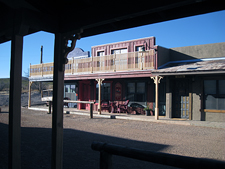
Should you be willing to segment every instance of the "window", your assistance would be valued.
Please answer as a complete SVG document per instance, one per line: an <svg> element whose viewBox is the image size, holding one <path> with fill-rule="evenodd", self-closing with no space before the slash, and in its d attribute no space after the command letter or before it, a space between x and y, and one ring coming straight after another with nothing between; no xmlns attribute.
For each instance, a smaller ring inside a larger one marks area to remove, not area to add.
<svg viewBox="0 0 225 169"><path fill-rule="evenodd" d="M136 46L135 49L135 51L145 51L145 47L143 46Z"/></svg>
<svg viewBox="0 0 225 169"><path fill-rule="evenodd" d="M204 96L205 109L210 109L225 110L225 80L204 80Z"/></svg>
<svg viewBox="0 0 225 169"><path fill-rule="evenodd" d="M123 49L119 49L111 50L111 54L118 54L127 53L127 48L121 48Z"/></svg>
<svg viewBox="0 0 225 169"><path fill-rule="evenodd" d="M98 53L97 51L97 56L105 56L105 52L103 51L99 51Z"/></svg>
<svg viewBox="0 0 225 169"><path fill-rule="evenodd" d="M111 83L102 83L101 88L101 100L110 100L111 92ZM98 93L99 87L98 83L97 85L96 83L96 102L98 100L98 96L99 92Z"/></svg>
<svg viewBox="0 0 225 169"><path fill-rule="evenodd" d="M129 82L131 83L127 83L127 99L129 99L131 101L144 102L146 101L145 86L145 82Z"/></svg>

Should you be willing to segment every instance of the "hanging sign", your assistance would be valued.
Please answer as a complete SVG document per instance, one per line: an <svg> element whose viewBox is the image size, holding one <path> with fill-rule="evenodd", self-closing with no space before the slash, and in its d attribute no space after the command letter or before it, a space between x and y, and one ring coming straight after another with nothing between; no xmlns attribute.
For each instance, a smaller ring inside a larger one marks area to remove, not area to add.
<svg viewBox="0 0 225 169"><path fill-rule="evenodd" d="M115 100L121 100L122 98L122 87L121 83L117 82L115 85Z"/></svg>

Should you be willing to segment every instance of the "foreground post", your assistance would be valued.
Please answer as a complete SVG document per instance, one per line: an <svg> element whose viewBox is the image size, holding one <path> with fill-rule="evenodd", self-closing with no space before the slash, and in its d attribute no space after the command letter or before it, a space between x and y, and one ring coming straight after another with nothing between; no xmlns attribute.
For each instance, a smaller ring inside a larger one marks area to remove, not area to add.
<svg viewBox="0 0 225 169"><path fill-rule="evenodd" d="M23 36L15 35L13 35L11 45L11 61L10 80L10 84L9 105L9 159L8 157L9 163L9 169L20 169L21 167L21 93L22 71L22 58L23 40Z"/></svg>
<svg viewBox="0 0 225 169"><path fill-rule="evenodd" d="M53 104L52 125L52 169L62 169L63 163L63 108L64 100L63 102L64 88L64 75L65 65L68 61L67 58L67 54L74 49L78 37L73 35L63 35L60 33L55 33L54 57L54 65L53 86ZM72 40L72 44L70 48L67 45L68 40Z"/></svg>
<svg viewBox="0 0 225 169"><path fill-rule="evenodd" d="M63 98L64 76L64 72L61 68L63 65L61 61L62 53L62 48L61 44L62 36L60 33L56 33L55 35L54 56L54 66L53 87L53 104L52 125L52 169L62 169L63 163L62 164L63 150ZM49 106L51 107L50 103Z"/></svg>

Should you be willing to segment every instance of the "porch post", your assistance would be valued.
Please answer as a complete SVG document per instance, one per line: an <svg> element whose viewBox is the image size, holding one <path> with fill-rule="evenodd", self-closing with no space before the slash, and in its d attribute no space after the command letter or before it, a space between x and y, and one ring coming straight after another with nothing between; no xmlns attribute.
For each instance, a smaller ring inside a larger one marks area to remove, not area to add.
<svg viewBox="0 0 225 169"><path fill-rule="evenodd" d="M9 106L9 145L8 168L11 169L20 169L21 167L21 93L22 71L22 60L23 40L23 36L13 34L11 44L11 59L10 80L10 85Z"/></svg>
<svg viewBox="0 0 225 169"><path fill-rule="evenodd" d="M98 101L99 99L98 106L98 114L101 114L101 85L104 80L105 79L96 79L97 83L98 81L99 88Z"/></svg>
<svg viewBox="0 0 225 169"><path fill-rule="evenodd" d="M164 77L160 76L156 76L154 77L150 77L154 80L155 86L155 120L158 120L159 118L159 114L158 99L158 85L160 82L160 80Z"/></svg>
<svg viewBox="0 0 225 169"><path fill-rule="evenodd" d="M63 160L63 103L64 75L63 64L61 60L62 54L62 45L61 39L62 41L62 36L59 32L55 34L54 55L54 65L53 86L53 104L52 125L52 169L62 169L63 165L62 158ZM50 103L49 106L51 106Z"/></svg>
<svg viewBox="0 0 225 169"><path fill-rule="evenodd" d="M31 107L31 86L33 82L31 81L29 81L29 86L28 99L28 107Z"/></svg>
<svg viewBox="0 0 225 169"><path fill-rule="evenodd" d="M51 165L52 169L62 169L63 165L63 110L64 82L64 77L65 65L68 61L67 56L69 52L73 50L76 44L77 39L80 39L80 34L76 34L74 37L74 34L70 34L64 35L60 33L55 33L54 55L54 65L53 86L53 103L52 124L52 163ZM68 40L72 40L71 48L67 46L68 42Z"/></svg>

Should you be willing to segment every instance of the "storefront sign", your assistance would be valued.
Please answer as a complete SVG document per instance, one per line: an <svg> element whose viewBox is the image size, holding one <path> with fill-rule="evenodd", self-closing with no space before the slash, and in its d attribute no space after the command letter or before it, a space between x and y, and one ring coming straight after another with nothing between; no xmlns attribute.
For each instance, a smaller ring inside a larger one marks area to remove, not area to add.
<svg viewBox="0 0 225 169"><path fill-rule="evenodd" d="M115 85L115 100L121 100L122 98L122 87L121 83L117 82Z"/></svg>

